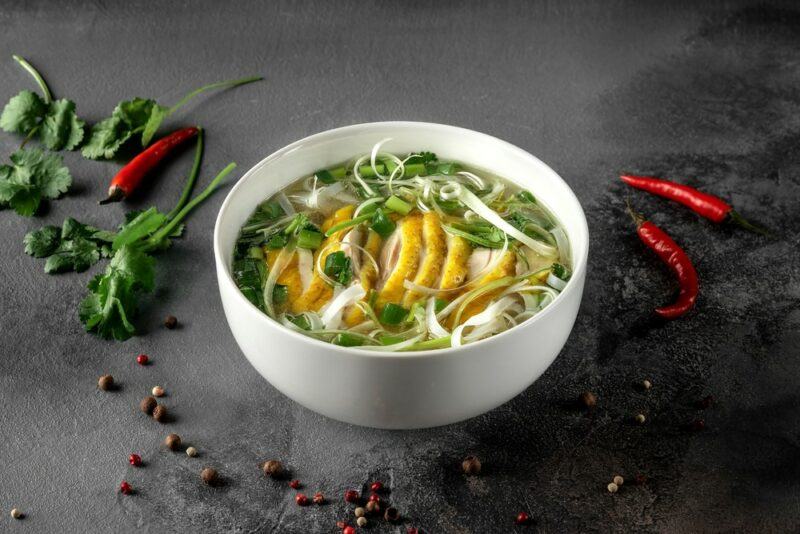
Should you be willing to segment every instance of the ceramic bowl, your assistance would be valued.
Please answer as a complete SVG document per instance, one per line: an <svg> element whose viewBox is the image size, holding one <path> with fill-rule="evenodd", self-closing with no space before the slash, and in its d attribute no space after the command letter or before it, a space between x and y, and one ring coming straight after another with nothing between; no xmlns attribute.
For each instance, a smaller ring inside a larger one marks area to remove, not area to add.
<svg viewBox="0 0 800 534"><path fill-rule="evenodd" d="M214 233L214 248L219 289L227 320L238 345L255 369L278 390L298 403L321 414L348 423L380 428L405 429L439 426L474 417L503 404L530 386L551 364L565 344L576 319L584 287L588 250L588 230L584 213L573 191L552 169L526 151L494 137L458 127L419 122L383 122L354 125L326 131L292 143L265 158L246 173L230 191L219 212ZM573 275L566 288L554 301L532 319L496 336L458 348L418 352L388 353L341 347L316 340L285 328L260 311L241 294L231 276L232 253L239 229L258 204L297 179L369 151L373 145L384 138L391 138L382 148L397 154L429 149L445 160L451 159L491 171L528 189L549 208L562 223L571 244Z"/></svg>

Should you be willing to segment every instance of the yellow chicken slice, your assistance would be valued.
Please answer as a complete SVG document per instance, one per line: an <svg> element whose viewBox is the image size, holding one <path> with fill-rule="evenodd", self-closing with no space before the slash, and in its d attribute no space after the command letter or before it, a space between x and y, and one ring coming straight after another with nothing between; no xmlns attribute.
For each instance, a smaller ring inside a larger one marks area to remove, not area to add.
<svg viewBox="0 0 800 534"><path fill-rule="evenodd" d="M376 311L380 311L386 303L400 304L405 291L403 283L405 279L413 279L418 269L422 245L422 237L423 219L419 212L406 217L400 221L396 232L400 232L401 246L396 265L378 294L376 305Z"/></svg>
<svg viewBox="0 0 800 534"><path fill-rule="evenodd" d="M468 273L468 261L472 252L472 248L467 240L459 236L447 235L447 255L439 287L442 289L454 289L464 284ZM457 292L445 292L440 295L440 297L451 301L456 296Z"/></svg>
<svg viewBox="0 0 800 534"><path fill-rule="evenodd" d="M337 251L342 238L349 229L345 229L325 238L319 248L314 253L313 259L314 271L313 276L308 288L297 298L291 300L291 308L293 313L298 313L304 311L318 311L333 295L332 289L316 270L316 266L320 252L324 249L326 255ZM321 231L325 232L333 226L350 219L356 206L348 205L338 210L322 224Z"/></svg>
<svg viewBox="0 0 800 534"><path fill-rule="evenodd" d="M360 277L362 286L367 293L374 287L378 274L373 263L364 257L361 263L361 268ZM369 230L367 240L363 247L370 255L374 259L378 258L382 242L381 236L373 230ZM349 326L354 326L361 323L365 317L363 312L358 306L354 306L345 314L345 323Z"/></svg>
<svg viewBox="0 0 800 534"><path fill-rule="evenodd" d="M442 228L439 216L434 212L424 213L422 233L425 250L425 256L414 279L414 283L426 287L433 287L439 279L447 252L447 236ZM408 290L405 294L402 305L408 309L415 301L425 297L424 293L412 290Z"/></svg>
<svg viewBox="0 0 800 534"><path fill-rule="evenodd" d="M276 283L287 287L288 297L289 302L296 300L301 294L303 290L302 285L302 281L300 273L298 269L298 259L297 254L294 254L291 260L284 269L277 279ZM282 249L268 249L264 246L265 258L268 270L274 264Z"/></svg>
<svg viewBox="0 0 800 534"><path fill-rule="evenodd" d="M507 276L514 276L516 269L516 254L512 251L507 251L500 260L497 266L490 272L478 280L470 283L469 289L473 289ZM482 295L471 302L466 306L461 316L459 325L464 323L467 319L483 311L488 304L492 300L506 288L499 288ZM454 327L455 314L453 314L449 320L451 329Z"/></svg>

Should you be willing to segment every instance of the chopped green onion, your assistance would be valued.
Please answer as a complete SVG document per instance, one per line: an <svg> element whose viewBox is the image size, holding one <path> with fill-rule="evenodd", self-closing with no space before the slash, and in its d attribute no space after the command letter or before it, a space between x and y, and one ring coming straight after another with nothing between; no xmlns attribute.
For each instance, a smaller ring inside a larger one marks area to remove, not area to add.
<svg viewBox="0 0 800 534"><path fill-rule="evenodd" d="M386 201L384 205L387 208L403 215L408 215L413 208L412 205L404 201L396 196L392 195Z"/></svg>
<svg viewBox="0 0 800 534"><path fill-rule="evenodd" d="M340 333L333 338L332 343L342 346L346 347L350 347L359 346L363 345L363 340L361 337L357 336L347 333Z"/></svg>
<svg viewBox="0 0 800 534"><path fill-rule="evenodd" d="M531 192L526 190L521 191L517 193L517 198L523 202L534 203L537 201Z"/></svg>
<svg viewBox="0 0 800 534"><path fill-rule="evenodd" d="M407 177L423 176L427 174L427 169L425 163L411 163L404 166L404 176Z"/></svg>
<svg viewBox="0 0 800 534"><path fill-rule="evenodd" d="M267 247L271 249L279 249L285 247L288 242L288 237L284 234L274 234L266 244Z"/></svg>
<svg viewBox="0 0 800 534"><path fill-rule="evenodd" d="M382 209L379 208L375 211L371 228L382 237L385 238L392 234L396 228L396 224L386 216Z"/></svg>
<svg viewBox="0 0 800 534"><path fill-rule="evenodd" d="M453 175L461 171L462 167L458 163L452 162L447 163L443 163L431 164L428 167L428 174L437 175Z"/></svg>
<svg viewBox="0 0 800 534"><path fill-rule="evenodd" d="M394 344L399 343L405 340L403 337L386 335L382 335L379 339L382 345L390 345Z"/></svg>
<svg viewBox="0 0 800 534"><path fill-rule="evenodd" d="M369 214L362 215L335 225L330 228L325 232L325 236L328 237L341 230L354 226L370 219L373 217L373 213L367 213Z"/></svg>
<svg viewBox="0 0 800 534"><path fill-rule="evenodd" d="M451 345L451 340L450 336L445 337L423 341L415 344L406 349L416 351L437 349L444 348L449 348Z"/></svg>
<svg viewBox="0 0 800 534"><path fill-rule="evenodd" d="M408 310L399 305L392 303L387 303L381 311L380 319L381 323L391 325L398 325L404 320L408 313Z"/></svg>
<svg viewBox="0 0 800 534"><path fill-rule="evenodd" d="M297 213L291 221L289 225L284 229L284 233L288 235L296 232L301 229L304 229L309 223L308 219L306 215L302 213Z"/></svg>
<svg viewBox="0 0 800 534"><path fill-rule="evenodd" d="M323 271L326 275L343 285L349 284L352 279L351 259L342 251L337 251L328 255L325 260L325 265Z"/></svg>
<svg viewBox="0 0 800 534"><path fill-rule="evenodd" d="M371 165L367 164L368 165L362 165L358 167L358 171L362 178L375 177L376 174ZM381 163L376 163L376 168L380 174L386 174L386 166Z"/></svg>
<svg viewBox="0 0 800 534"><path fill-rule="evenodd" d="M288 287L284 285L275 284L273 291L273 302L276 304L282 304L286 302L288 298Z"/></svg>
<svg viewBox="0 0 800 534"><path fill-rule="evenodd" d="M461 207L461 203L457 200L443 200L437 197L436 201L437 205L445 212L453 212L457 210Z"/></svg>
<svg viewBox="0 0 800 534"><path fill-rule="evenodd" d="M436 314L440 313L443 309L447 306L448 302L442 299L436 298L435 301L435 305L434 309Z"/></svg>
<svg viewBox="0 0 800 534"><path fill-rule="evenodd" d="M298 327L303 330L311 330L311 326L310 322L306 316L302 314L294 316L290 315L286 316L288 320L294 324Z"/></svg>
<svg viewBox="0 0 800 534"><path fill-rule="evenodd" d="M571 276L571 272L564 266L558 263L554 263L551 268L552 274L561 280L565 281L569 280Z"/></svg>
<svg viewBox="0 0 800 534"><path fill-rule="evenodd" d="M319 181L325 184L332 184L338 179L344 178L346 175L346 171L345 167L340 167L335 169L329 170L323 170L317 171L314 175L317 179Z"/></svg>
<svg viewBox="0 0 800 534"><path fill-rule="evenodd" d="M489 238L461 230L453 226L443 224L442 227L446 232L463 238L471 242L484 247L498 249L503 247L504 240L497 241Z"/></svg>
<svg viewBox="0 0 800 534"><path fill-rule="evenodd" d="M297 245L299 248L310 249L317 249L322 244L323 236L320 232L304 229L299 231Z"/></svg>
<svg viewBox="0 0 800 534"><path fill-rule="evenodd" d="M248 257L254 259L262 259L264 258L264 254L262 249L263 248L255 246L257 247L250 247L248 250Z"/></svg>

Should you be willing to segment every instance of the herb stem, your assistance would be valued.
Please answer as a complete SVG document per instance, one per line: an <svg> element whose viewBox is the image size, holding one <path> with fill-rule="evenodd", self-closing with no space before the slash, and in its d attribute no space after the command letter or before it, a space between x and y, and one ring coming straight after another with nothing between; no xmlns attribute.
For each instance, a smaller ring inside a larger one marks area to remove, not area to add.
<svg viewBox="0 0 800 534"><path fill-rule="evenodd" d="M258 76L234 80L222 81L203 86L189 93L180 100L168 110L168 114L171 114L184 105L194 97L206 91L219 88L230 88L258 81L263 80L262 76Z"/></svg>
<svg viewBox="0 0 800 534"><path fill-rule="evenodd" d="M189 202L177 213L173 219L147 240L145 246L145 250L157 247L162 240L171 234L174 229L188 214L195 207L212 194L224 178L237 167L235 163L231 163L218 174L204 190Z"/></svg>
<svg viewBox="0 0 800 534"><path fill-rule="evenodd" d="M12 55L13 59L25 69L35 80L43 92L44 97L44 101L47 105L53 100L52 95L48 86L43 78L40 74L28 61L21 57L16 55Z"/></svg>
<svg viewBox="0 0 800 534"><path fill-rule="evenodd" d="M186 204L189 200L192 191L198 178L204 150L204 144L203 140L204 136L202 128L198 128L198 134L195 155L193 165L188 179L177 204L167 215L168 221L174 218Z"/></svg>
<svg viewBox="0 0 800 534"><path fill-rule="evenodd" d="M23 140L20 146L20 149L23 149L27 143L31 140L38 131L39 129L39 125L35 125L29 132Z"/></svg>

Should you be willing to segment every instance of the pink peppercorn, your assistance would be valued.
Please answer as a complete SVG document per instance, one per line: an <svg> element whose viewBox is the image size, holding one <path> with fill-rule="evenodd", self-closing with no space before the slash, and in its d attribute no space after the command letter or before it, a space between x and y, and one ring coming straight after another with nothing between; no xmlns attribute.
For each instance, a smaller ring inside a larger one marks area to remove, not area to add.
<svg viewBox="0 0 800 534"><path fill-rule="evenodd" d="M149 357L145 354L139 354L136 359L136 360L138 364L143 366L147 365L149 361Z"/></svg>
<svg viewBox="0 0 800 534"><path fill-rule="evenodd" d="M140 456L136 454L130 454L129 457L129 462L131 466L137 467L141 466L142 461Z"/></svg>

